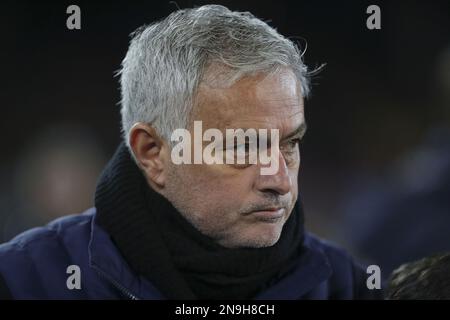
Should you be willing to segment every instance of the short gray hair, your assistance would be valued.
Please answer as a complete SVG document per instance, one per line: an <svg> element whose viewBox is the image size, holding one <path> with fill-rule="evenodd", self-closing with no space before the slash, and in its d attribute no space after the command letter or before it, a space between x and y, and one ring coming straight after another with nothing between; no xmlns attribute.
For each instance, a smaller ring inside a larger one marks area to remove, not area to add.
<svg viewBox="0 0 450 320"><path fill-rule="evenodd" d="M274 29L248 12L233 12L221 5L206 5L197 8L177 10L161 21L140 28L131 34L132 38L129 48L120 70L122 131L126 142L129 148L129 131L136 122L150 123L164 139L170 142L171 134L176 128L187 128L198 86L205 78L205 73L211 65L223 65L234 82L243 76L260 72L273 72L282 67L288 67L293 71L300 82L303 96L307 97L309 93L309 74L302 60L302 53L295 43L281 35Z"/></svg>

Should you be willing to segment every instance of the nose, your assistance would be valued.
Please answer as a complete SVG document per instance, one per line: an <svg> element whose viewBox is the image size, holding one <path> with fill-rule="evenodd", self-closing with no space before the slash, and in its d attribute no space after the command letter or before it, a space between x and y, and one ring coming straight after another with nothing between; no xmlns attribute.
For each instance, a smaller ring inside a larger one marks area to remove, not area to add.
<svg viewBox="0 0 450 320"><path fill-rule="evenodd" d="M279 195L283 195L287 193L291 190L292 184L287 165L285 160L282 154L282 152L278 152L278 162L279 160L278 170L275 174L269 175L265 175L259 174L255 186L258 191L265 193L270 193Z"/></svg>

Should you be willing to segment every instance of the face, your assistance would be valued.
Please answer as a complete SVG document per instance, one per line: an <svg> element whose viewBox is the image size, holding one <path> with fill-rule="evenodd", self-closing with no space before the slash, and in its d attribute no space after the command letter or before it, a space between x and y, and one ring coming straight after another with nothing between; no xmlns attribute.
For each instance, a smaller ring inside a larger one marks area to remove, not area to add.
<svg viewBox="0 0 450 320"><path fill-rule="evenodd" d="M169 160L165 187L162 193L181 213L189 221L200 231L225 247L260 247L271 246L278 241L284 225L291 213L297 198L298 190L297 179L300 163L300 154L298 143L304 132L305 126L303 102L300 85L294 74L289 70L284 70L277 73L245 77L227 87L211 86L203 82L199 88L196 104L193 111L192 121L202 121L203 129L216 128L222 131L225 140L225 129L269 129L279 129L278 170L274 175L261 175L261 164L186 164L176 165ZM189 129L193 137L193 125Z"/></svg>

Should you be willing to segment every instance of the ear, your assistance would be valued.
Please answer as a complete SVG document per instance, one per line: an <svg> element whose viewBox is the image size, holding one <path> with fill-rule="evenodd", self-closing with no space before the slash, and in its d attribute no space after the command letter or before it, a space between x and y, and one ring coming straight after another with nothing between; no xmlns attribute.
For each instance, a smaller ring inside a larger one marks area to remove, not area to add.
<svg viewBox="0 0 450 320"><path fill-rule="evenodd" d="M167 161L168 147L164 140L159 136L154 128L144 123L136 123L130 130L129 140L131 148L133 152L138 164L144 172L148 181L152 187L158 190L164 188L166 180Z"/></svg>

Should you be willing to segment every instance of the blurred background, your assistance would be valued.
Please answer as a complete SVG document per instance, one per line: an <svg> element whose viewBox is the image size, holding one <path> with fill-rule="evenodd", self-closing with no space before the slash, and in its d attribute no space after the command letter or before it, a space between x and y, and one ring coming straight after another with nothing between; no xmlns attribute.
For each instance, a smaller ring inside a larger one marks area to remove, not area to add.
<svg viewBox="0 0 450 320"><path fill-rule="evenodd" d="M437 252L450 250L450 1L316 1L288 0L266 1L178 1L98 2L94 1L56 2L29 1L3 2L0 13L1 57L1 99L0 136L2 149L0 160L0 242L6 241L25 229L46 223L58 216L81 212L92 205L98 175L120 141L119 86L114 74L126 52L130 33L138 27L164 17L176 9L212 3L222 4L234 10L249 11L268 22L284 35L308 44L305 60L311 68L327 62L326 68L313 79L312 97L306 104L306 114L309 130L301 147L302 159L300 190L306 213L306 224L310 230L347 248L363 262L378 264L385 275L399 264ZM81 8L81 30L68 30L66 8L75 3ZM381 10L381 30L367 30L367 6L377 4Z"/></svg>

